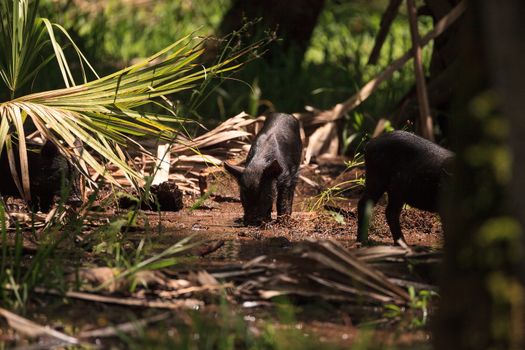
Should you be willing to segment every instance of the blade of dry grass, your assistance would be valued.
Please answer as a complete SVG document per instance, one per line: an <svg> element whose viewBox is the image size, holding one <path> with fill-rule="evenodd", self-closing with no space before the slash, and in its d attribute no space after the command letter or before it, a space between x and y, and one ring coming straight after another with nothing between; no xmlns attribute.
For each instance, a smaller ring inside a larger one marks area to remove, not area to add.
<svg viewBox="0 0 525 350"><path fill-rule="evenodd" d="M49 336L56 339L67 343L73 345L77 345L82 344L80 340L76 338L57 331L47 326L42 326L36 323L11 312L5 309L0 307L0 315L4 317L7 321L10 327L11 327L17 331L30 337L44 336Z"/></svg>
<svg viewBox="0 0 525 350"><path fill-rule="evenodd" d="M38 287L34 289L36 293L76 299L87 301L97 302L129 306L166 309L192 309L201 308L205 305L202 301L195 299L174 300L169 302L157 300L149 300L134 298L127 298L107 296L96 294L70 291L63 293L59 291L48 289Z"/></svg>

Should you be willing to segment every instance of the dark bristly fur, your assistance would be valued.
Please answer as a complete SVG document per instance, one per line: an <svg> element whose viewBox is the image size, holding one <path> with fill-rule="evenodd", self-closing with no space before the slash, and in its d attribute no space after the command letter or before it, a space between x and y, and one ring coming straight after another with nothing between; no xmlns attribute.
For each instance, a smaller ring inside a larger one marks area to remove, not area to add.
<svg viewBox="0 0 525 350"><path fill-rule="evenodd" d="M446 169L453 158L453 153L425 139L408 132L400 131L395 131L380 136L370 141L365 148L366 186L364 193L358 203L358 232L364 229L364 214L366 203L370 200L374 205L386 191L388 195L388 204L386 210L386 218L395 242L400 239L404 240L400 225L399 219L402 208L405 203L416 208L432 212L438 211L438 199L443 182L450 174Z"/></svg>
<svg viewBox="0 0 525 350"><path fill-rule="evenodd" d="M224 163L226 170L235 176L240 188L240 196L244 211L244 224L249 225L258 225L264 221L271 221L271 214L275 192L277 192L277 215L291 214L294 194L302 152L302 146L299 123L292 115L280 113L273 113L268 116L262 129L253 142L247 157L245 168Z"/></svg>
<svg viewBox="0 0 525 350"><path fill-rule="evenodd" d="M56 145L48 141L41 147L39 151L28 151L28 160L30 183L30 187L32 199L31 206L36 210L49 211L53 203L54 196L60 196L62 187L71 188L70 198L68 198L68 203L75 203L80 201L79 192L79 174L68 162L66 158L60 153ZM20 194L13 180L9 166L7 154L4 148L0 160L0 192L2 196L7 197L11 196L20 197ZM18 150L15 148L16 164L20 175L18 154Z"/></svg>

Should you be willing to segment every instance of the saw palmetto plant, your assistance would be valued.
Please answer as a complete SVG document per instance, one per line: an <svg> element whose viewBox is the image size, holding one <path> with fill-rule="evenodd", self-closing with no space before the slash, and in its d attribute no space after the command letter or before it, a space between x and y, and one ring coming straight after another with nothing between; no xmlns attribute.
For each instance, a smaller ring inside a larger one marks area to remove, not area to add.
<svg viewBox="0 0 525 350"><path fill-rule="evenodd" d="M1 0L0 39L0 89L4 90L0 96L9 95L8 99L0 102L0 154L8 157L13 175L17 175L16 184L25 199L30 199L30 188L26 139L28 131L37 131L45 139L54 143L65 156L85 175L89 175L88 168L105 177L109 182L114 181L106 166L112 164L118 167L134 185L140 184L141 176L131 165L125 155L124 148L134 143L137 136L151 136L171 141L178 131L172 126L185 121L165 96L190 89L198 89L203 82L235 69L242 65L240 58L253 51L257 45L237 50L231 50L216 63L208 67L202 65L200 58L204 51L204 39L188 35L143 61L104 77L99 77L63 27L37 16L38 0ZM41 70L48 65L56 63L59 67L65 87L56 90L36 92L20 95L20 91L26 91ZM83 81L80 85L76 83L71 69L63 50L65 46L59 43L57 36L64 37L67 44L78 56ZM15 152L19 153L20 173L16 172ZM88 81L87 74L93 75L96 79Z"/></svg>

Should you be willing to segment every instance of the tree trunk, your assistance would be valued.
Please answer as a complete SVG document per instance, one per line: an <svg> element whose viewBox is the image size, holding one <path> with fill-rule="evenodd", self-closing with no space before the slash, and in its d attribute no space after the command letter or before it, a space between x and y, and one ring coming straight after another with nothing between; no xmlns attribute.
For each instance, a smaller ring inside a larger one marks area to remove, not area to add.
<svg viewBox="0 0 525 350"><path fill-rule="evenodd" d="M319 16L324 6L325 0L267 0L263 1L251 0L234 0L229 10L225 15L219 28L219 32L224 35L240 29L246 21L255 21L261 18L260 22L256 23L250 32L250 37L244 38L247 40L256 40L263 36L265 32L272 30L276 31L277 37L283 40L279 45L275 45L264 57L269 60L279 52L285 54L291 50L295 51L295 59L301 62L308 46Z"/></svg>
<svg viewBox="0 0 525 350"><path fill-rule="evenodd" d="M517 220L521 229L521 237L515 241L521 252L521 259L512 265L514 269L511 277L515 284L517 296L510 300L513 319L509 320L510 326L510 343L512 348L519 349L525 349L525 136L525 86L523 82L525 75L525 47L523 17L525 13L525 2L521 0L508 0L501 3L488 0L484 0L484 13L488 29L488 41L490 52L490 60L491 72L502 103L502 112L508 118L510 151L512 156L512 174L509 187L511 213Z"/></svg>
<svg viewBox="0 0 525 350"><path fill-rule="evenodd" d="M445 258L441 286L441 306L435 321L435 348L441 349L525 349L525 284L524 207L525 152L524 97L521 79L525 74L524 41L519 37L523 31L517 29L521 20L518 15L523 8L522 0L509 0L504 4L490 0L472 0L469 5L461 37L461 86L455 92L456 97L451 134L451 142L457 154L452 187L444 204ZM509 161L512 153L514 165Z"/></svg>

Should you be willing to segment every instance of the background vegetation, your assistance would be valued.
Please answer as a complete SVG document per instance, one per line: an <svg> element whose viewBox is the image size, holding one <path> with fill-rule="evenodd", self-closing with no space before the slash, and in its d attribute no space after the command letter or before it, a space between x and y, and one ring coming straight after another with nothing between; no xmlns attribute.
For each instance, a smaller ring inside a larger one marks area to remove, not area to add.
<svg viewBox="0 0 525 350"><path fill-rule="evenodd" d="M270 108L286 112L300 112L307 105L322 109L331 107L349 97L360 87L392 61L410 48L410 37L406 15L402 5L400 14L394 22L377 65L369 66L367 62L387 1L343 1L327 0L320 15L304 57L290 49L285 55L273 54L270 61L263 59L252 62L218 88L202 103L195 108L189 108L188 113L210 123L219 122L244 110L253 115ZM207 1L203 0L169 1L134 1L126 2L111 0L106 2L70 1L65 7L64 2L44 0L45 15L69 29L98 72L125 66L142 57L146 57L168 45L176 38L189 33L202 36L211 36L217 33L224 15L232 4L230 0ZM407 65L385 84L366 102L346 118L348 127L356 126L371 129L376 119L386 116L412 85L414 80L411 65ZM420 31L424 34L431 26L430 18L420 16ZM431 46L424 49L424 58L427 65L431 54ZM277 42L271 49L283 44L278 37ZM49 82L57 76L51 72Z"/></svg>

